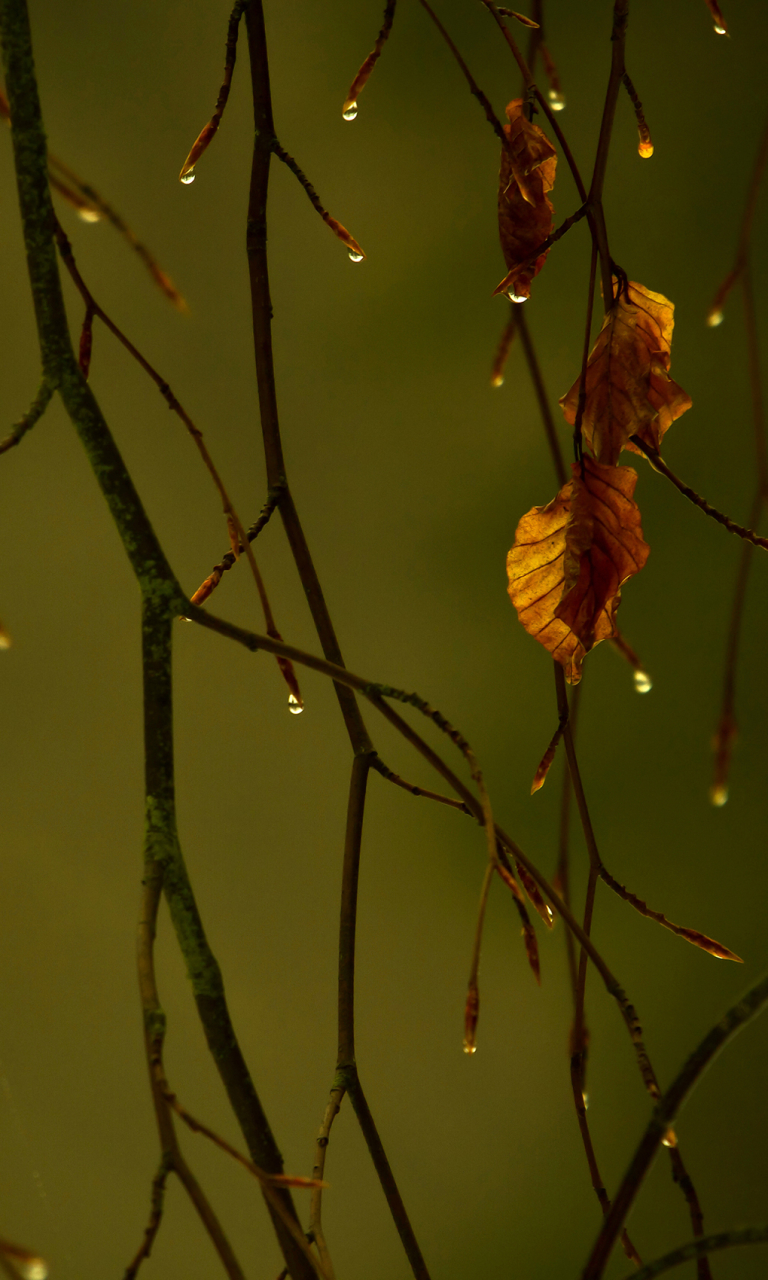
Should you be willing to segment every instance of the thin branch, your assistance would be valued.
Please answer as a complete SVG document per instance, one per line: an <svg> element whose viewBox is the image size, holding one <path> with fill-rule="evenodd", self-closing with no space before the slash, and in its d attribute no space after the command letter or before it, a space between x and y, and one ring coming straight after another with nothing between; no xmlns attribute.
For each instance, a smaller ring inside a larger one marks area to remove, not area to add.
<svg viewBox="0 0 768 1280"><path fill-rule="evenodd" d="M375 754L371 759L371 767L388 781L404 789L414 796L427 798L440 803L457 809L466 814L472 815L464 802L426 789L408 782L394 772Z"/></svg>
<svg viewBox="0 0 768 1280"><path fill-rule="evenodd" d="M557 139L570 170L582 203L587 202L587 193L577 165L562 130L548 101L535 84L532 74L515 41L492 0L481 0L491 14L499 27L522 74L527 95L535 98L541 107ZM591 210L588 215L591 223Z"/></svg>
<svg viewBox="0 0 768 1280"><path fill-rule="evenodd" d="M367 257L360 245L344 226L329 214L322 204L314 187L294 159L281 145L275 136L271 144L271 150L294 174L305 191L313 207L333 232L347 247L350 259L356 263Z"/></svg>
<svg viewBox="0 0 768 1280"><path fill-rule="evenodd" d="M246 241L252 308L255 358L261 423L269 489L280 491L279 508L291 550L324 654L331 663L343 668L342 654L287 480L278 416L271 334L272 309L269 284L266 213L270 163L275 135L271 99L269 69L263 11L261 0L251 0L245 12L251 69L255 133L251 174ZM372 745L354 696L349 687L337 682L335 688L353 751L357 753L372 750Z"/></svg>
<svg viewBox="0 0 768 1280"><path fill-rule="evenodd" d="M52 397L54 388L47 380L43 378L39 391L26 413L13 427L8 436L0 442L0 455L17 445L27 432L34 426L44 413Z"/></svg>
<svg viewBox="0 0 768 1280"><path fill-rule="evenodd" d="M348 1093L359 1124L402 1242L415 1280L430 1280L430 1276L411 1226L380 1137L361 1085L356 1065L352 1063L339 1071L338 1077Z"/></svg>
<svg viewBox="0 0 768 1280"><path fill-rule="evenodd" d="M625 72L624 58L629 0L615 0L611 35L612 47L612 59L589 195L589 202L594 220L594 226L600 257L604 307L606 312L613 306L613 265L609 251L602 200L602 196L616 105Z"/></svg>
<svg viewBox="0 0 768 1280"><path fill-rule="evenodd" d="M768 539L759 536L751 530L737 524L727 516L711 506L708 502L680 480L670 469L656 450L637 435L633 435L630 440L649 460L654 468L668 479L680 492L707 515L726 528L728 532L732 533L760 548L768 550Z"/></svg>
<svg viewBox="0 0 768 1280"><path fill-rule="evenodd" d="M209 1048L255 1165L269 1174L284 1174L281 1155L253 1084L230 1017L219 966L208 942L180 848L176 826L173 757L171 651L172 622L162 601L144 600L143 633L146 775L146 882L154 872L160 878ZM301 1234L289 1191L262 1187L283 1254L296 1280L307 1280L315 1274L314 1261L296 1242L296 1233L284 1222L287 1214ZM174 1168L201 1212L196 1184L174 1150ZM148 1033L158 1042L151 1061L160 1060L163 1024L148 1023ZM152 1075L154 1088L164 1112L168 1108L156 1076ZM163 1145L170 1148L170 1139L165 1133ZM280 1201L282 1212L275 1207L275 1197Z"/></svg>
<svg viewBox="0 0 768 1280"><path fill-rule="evenodd" d="M687 1261L698 1259L706 1254L735 1246L764 1243L768 1242L768 1226L739 1228L730 1231L717 1233L687 1243L646 1265L639 1271L635 1272L625 1280L648 1280Z"/></svg>
<svg viewBox="0 0 768 1280"><path fill-rule="evenodd" d="M158 1086L155 1074L155 1061L161 1061L166 1022L157 991L154 964L154 946L158 906L163 886L163 869L153 856L148 823L145 837L143 889L137 941L139 986L143 1012L145 1048L163 1161L176 1173L194 1205L230 1280L244 1280L244 1275L216 1215L181 1153L170 1112ZM146 647L144 653L145 700L145 741L146 809L151 810L153 799L149 787L164 778L166 771L166 751L163 739L152 731L154 721L163 722L163 705L166 696L161 666L147 661ZM154 1213L148 1230L155 1227L151 1241L145 1233L144 1246L151 1244L160 1222L160 1213ZM149 1247L143 1247L131 1265L137 1267L149 1252ZM162 1195L156 1204L153 1196L154 1207L162 1211Z"/></svg>
<svg viewBox="0 0 768 1280"><path fill-rule="evenodd" d="M708 1033L688 1059L670 1087L660 1100L632 1159L616 1196L610 1213L604 1223L582 1274L582 1280L597 1280L602 1275L617 1235L639 1190L641 1183L666 1132L701 1074L729 1040L760 1012L768 1000L768 977L764 977L744 995Z"/></svg>
<svg viewBox="0 0 768 1280"><path fill-rule="evenodd" d="M354 1008L355 954L358 879L367 779L371 764L371 752L354 756L350 782L342 882L339 941L337 1074L334 1088L347 1090L370 1153L393 1219L416 1280L429 1280L428 1272L371 1113L359 1082L355 1058Z"/></svg>
<svg viewBox="0 0 768 1280"><path fill-rule="evenodd" d="M281 654L300 664L329 676L338 684L344 684L366 696L378 711L400 732L449 784L465 803L480 824L486 826L486 816L482 804L442 759L398 713L385 702L380 690L388 687L375 684L351 673L347 670L298 648L245 630L196 606L185 604L185 611L191 620L219 634L242 644L251 651L263 650ZM634 1007L598 951L561 897L517 844L498 824L494 824L495 835L504 850L503 866L513 875L507 853L523 864L548 899L556 913L560 915L582 945L598 970L609 994L616 1000L633 1044L638 1065L644 1079L650 1066L644 1046L641 1027ZM416 705L429 706L415 695L403 694L401 699ZM393 690L389 696L397 697L402 691Z"/></svg>
<svg viewBox="0 0 768 1280"><path fill-rule="evenodd" d="M281 638L274 619L263 579L244 529L207 447L201 430L195 425L167 383L110 318L96 301L84 281L77 267L68 237L56 219L54 226L54 232L59 251L70 275L86 305L88 316L97 315L155 383L169 406L183 422L194 442L217 490L230 533L230 542L233 549L242 547L247 557L258 593L268 634ZM292 667L278 663L296 705L303 707L301 695ZM88 374L79 360L83 373Z"/></svg>
<svg viewBox="0 0 768 1280"><path fill-rule="evenodd" d="M523 304L516 304L516 316L522 344L537 400L554 468L560 488L566 483L568 477L555 424L536 353L531 339L525 314L522 309Z"/></svg>
<svg viewBox="0 0 768 1280"><path fill-rule="evenodd" d="M179 176L181 181L188 184L194 180L195 165L209 145L218 129L228 100L235 63L240 19L249 0L237 0L229 17L226 45L224 75L212 118L204 127L195 141L183 165Z"/></svg>
<svg viewBox="0 0 768 1280"><path fill-rule="evenodd" d="M168 1176L172 1169L172 1159L168 1153L164 1153L157 1172L153 1179L151 1191L151 1207L150 1216L141 1245L133 1259L126 1269L123 1280L134 1280L140 1266L143 1261L150 1256L152 1247L161 1223L164 1205L165 1184Z"/></svg>
<svg viewBox="0 0 768 1280"><path fill-rule="evenodd" d="M374 49L366 58L362 64L353 81L342 109L345 120L351 120L357 116L357 99L368 80L390 34L394 19L397 0L386 0L385 10L382 25L375 42Z"/></svg>
<svg viewBox="0 0 768 1280"><path fill-rule="evenodd" d="M448 33L427 1L428 0L418 0L422 7L427 13L448 46L469 85L470 91L480 104L488 121L505 149L509 146L508 141L502 125L495 113L489 99L479 87L470 72L465 62Z"/></svg>
<svg viewBox="0 0 768 1280"><path fill-rule="evenodd" d="M202 604L212 593L218 585L224 573L232 569L239 558L232 550L223 555L221 561L213 567L211 573L194 593L191 598L193 603ZM247 541L252 543L269 521L272 515L277 508L283 488L275 490L269 489L266 501L257 519L246 532ZM238 550L240 554L246 549L240 544Z"/></svg>
<svg viewBox="0 0 768 1280"><path fill-rule="evenodd" d="M319 1184L323 1184L327 1149L334 1120L339 1111L346 1091L343 1085L335 1086L330 1090L330 1096L316 1141L316 1153L311 1175ZM335 1280L334 1270L325 1239L322 1223L322 1185L318 1185L311 1193L309 1235L313 1238L317 1247L327 1280Z"/></svg>

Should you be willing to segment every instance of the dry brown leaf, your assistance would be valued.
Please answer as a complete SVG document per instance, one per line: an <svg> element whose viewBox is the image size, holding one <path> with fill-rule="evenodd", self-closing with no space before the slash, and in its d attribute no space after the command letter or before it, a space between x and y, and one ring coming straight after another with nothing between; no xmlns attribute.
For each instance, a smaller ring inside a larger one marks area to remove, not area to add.
<svg viewBox="0 0 768 1280"><path fill-rule="evenodd" d="M626 290L619 293L607 315L587 363L586 396L582 424L584 438L598 461L605 465L615 465L623 448L641 453L629 440L635 434L658 451L668 426L691 406L690 397L669 377L671 337L674 325L674 306L663 295L654 293L634 282L628 282ZM560 402L567 422L573 426L576 421L580 384L578 379Z"/></svg>
<svg viewBox="0 0 768 1280"><path fill-rule="evenodd" d="M519 521L514 544L507 558L510 597L524 628L560 662L570 683L579 683L584 655L601 641L615 634L615 619L622 584L642 568L650 551L642 536L639 510L632 497L638 475L632 468L602 466L585 457L583 480L578 463L572 466L573 477L547 506L533 508Z"/></svg>
<svg viewBox="0 0 768 1280"><path fill-rule="evenodd" d="M524 896L520 887L512 874L500 862L496 862L496 870L500 877L510 890L518 903L524 904Z"/></svg>
<svg viewBox="0 0 768 1280"><path fill-rule="evenodd" d="M555 150L541 130L525 118L522 98L508 104L506 112L510 123L503 128L509 145L502 149L498 201L500 240L508 272L494 292L507 294L519 302L529 297L531 281L541 269L546 258L546 252L531 260L538 246L553 232L553 207L546 195L554 185L557 160Z"/></svg>

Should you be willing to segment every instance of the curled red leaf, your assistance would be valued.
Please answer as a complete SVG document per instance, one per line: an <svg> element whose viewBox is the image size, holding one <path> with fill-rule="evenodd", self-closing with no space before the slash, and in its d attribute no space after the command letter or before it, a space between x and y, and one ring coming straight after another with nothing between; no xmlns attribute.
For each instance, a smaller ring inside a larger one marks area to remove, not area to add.
<svg viewBox="0 0 768 1280"><path fill-rule="evenodd" d="M544 265L546 252L532 258L537 248L553 231L553 207L547 196L554 184L557 159L554 149L542 131L526 119L521 98L508 104L506 112L510 123L503 128L509 144L502 149L498 201L500 240L508 272L494 292L505 293L519 302L530 296L530 283Z"/></svg>

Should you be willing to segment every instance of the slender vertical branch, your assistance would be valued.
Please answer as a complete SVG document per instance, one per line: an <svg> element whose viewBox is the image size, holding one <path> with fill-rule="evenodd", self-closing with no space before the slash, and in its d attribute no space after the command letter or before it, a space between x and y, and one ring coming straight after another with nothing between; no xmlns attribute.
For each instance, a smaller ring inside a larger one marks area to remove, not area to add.
<svg viewBox="0 0 768 1280"><path fill-rule="evenodd" d="M368 774L370 770L372 752L354 757L350 783L342 883L339 950L337 1071L334 1091L348 1092L391 1213L416 1280L429 1280L429 1275L359 1079L355 1058L354 1007L355 952L358 886L362 831Z"/></svg>
<svg viewBox="0 0 768 1280"><path fill-rule="evenodd" d="M612 60L589 196L598 248L600 256L604 307L607 313L613 303L613 272L605 224L602 197L615 110L625 71L624 56L628 18L628 0L615 0L611 38L612 42Z"/></svg>
<svg viewBox="0 0 768 1280"><path fill-rule="evenodd" d="M255 358L262 431L269 488L279 492L278 505L290 546L324 653L335 665L344 666L341 651L287 480L279 423L272 346L272 313L267 252L267 203L270 163L275 140L264 16L261 0L251 0L245 11L251 69L255 132L249 196L246 242L251 295ZM350 689L337 683L335 688L351 743L355 752L370 751L371 743L355 698Z"/></svg>

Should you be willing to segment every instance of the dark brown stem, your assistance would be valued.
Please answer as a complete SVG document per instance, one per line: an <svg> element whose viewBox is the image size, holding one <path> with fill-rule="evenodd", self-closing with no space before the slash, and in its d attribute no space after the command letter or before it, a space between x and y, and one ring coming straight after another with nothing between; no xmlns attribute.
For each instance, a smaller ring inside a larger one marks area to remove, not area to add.
<svg viewBox="0 0 768 1280"><path fill-rule="evenodd" d="M664 1136L693 1087L707 1066L728 1041L760 1011L768 1000L768 978L763 978L712 1028L686 1062L671 1086L660 1100L632 1159L616 1196L610 1213L604 1222L580 1280L597 1280L603 1273L619 1230L625 1219Z"/></svg>
<svg viewBox="0 0 768 1280"><path fill-rule="evenodd" d="M330 1096L316 1142L316 1153L311 1176L319 1182L323 1182L327 1149L334 1120L340 1109L346 1091L344 1085L334 1086L330 1091ZM319 1186L312 1190L311 1196L309 1236L313 1238L318 1249L326 1280L335 1280L334 1270L325 1239L322 1224L322 1200L323 1188Z"/></svg>
<svg viewBox="0 0 768 1280"><path fill-rule="evenodd" d="M427 13L445 41L466 79L471 92L481 105L488 121L505 149L508 147L508 142L502 125L495 113L487 97L477 84L457 48L446 30L429 4L426 0L418 0L422 7Z"/></svg>
<svg viewBox="0 0 768 1280"><path fill-rule="evenodd" d="M613 266L609 251L602 200L602 196L616 105L625 71L624 58L629 0L615 0L611 38L612 42L612 60L589 196L589 204L593 214L595 234L600 257L604 307L606 312L613 306Z"/></svg>
<svg viewBox="0 0 768 1280"><path fill-rule="evenodd" d="M168 1176L172 1169L172 1164L168 1155L164 1155L152 1183L150 1217L144 1233L144 1238L136 1254L124 1273L123 1280L134 1280L140 1266L143 1261L150 1256L151 1250L162 1220L164 1201L165 1187Z"/></svg>
<svg viewBox="0 0 768 1280"><path fill-rule="evenodd" d="M708 502L680 480L670 469L656 450L637 435L633 435L630 440L650 461L655 469L664 476L687 498L707 515L723 526L730 532L758 547L768 550L768 539L759 536L751 530L737 524L727 516L711 506Z"/></svg>
<svg viewBox="0 0 768 1280"><path fill-rule="evenodd" d="M272 349L272 316L267 253L267 200L270 162L275 138L264 18L261 0L251 0L245 12L251 67L255 131L249 199L246 242L251 293L255 357L261 422L269 488L280 491L279 508L290 546L324 653L330 662L343 668L343 657L287 481L279 424ZM349 687L336 682L336 692L353 749L357 753L370 751L372 746L355 698Z"/></svg>
<svg viewBox="0 0 768 1280"><path fill-rule="evenodd" d="M388 781L404 789L414 796L427 798L460 810L462 812L471 816L470 811L464 802L426 789L408 782L388 768L386 764L375 754L370 761L371 767Z"/></svg>
<svg viewBox="0 0 768 1280"><path fill-rule="evenodd" d="M219 127L228 100L235 63L240 19L249 0L236 0L229 19L226 44L224 76L211 120L206 124L193 145L181 169L180 180L191 181L195 165L212 140Z"/></svg>
<svg viewBox="0 0 768 1280"><path fill-rule="evenodd" d="M430 1276L413 1231L376 1126L359 1080L357 1068L354 1064L339 1071L339 1077L347 1091L385 1195L388 1205L402 1242L415 1280L430 1280Z"/></svg>
<svg viewBox="0 0 768 1280"><path fill-rule="evenodd" d="M538 404L553 465L560 488L567 482L567 473L554 420L544 384L538 359L530 335L522 304L514 304L521 340Z"/></svg>

